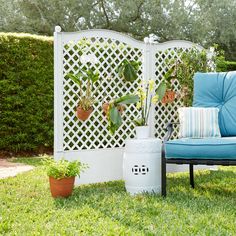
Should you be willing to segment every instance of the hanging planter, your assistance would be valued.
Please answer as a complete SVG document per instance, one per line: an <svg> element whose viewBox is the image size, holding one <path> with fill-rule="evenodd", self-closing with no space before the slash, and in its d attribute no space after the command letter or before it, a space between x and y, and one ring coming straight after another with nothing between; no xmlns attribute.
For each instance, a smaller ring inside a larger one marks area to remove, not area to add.
<svg viewBox="0 0 236 236"><path fill-rule="evenodd" d="M175 100L176 94L175 92L171 90L167 90L163 98L162 99L162 103L165 104L173 102Z"/></svg>
<svg viewBox="0 0 236 236"><path fill-rule="evenodd" d="M77 118L83 121L87 120L93 111L93 110L92 106L90 109L86 110L85 110L81 107L78 106L76 112L76 114Z"/></svg>
<svg viewBox="0 0 236 236"><path fill-rule="evenodd" d="M83 64L87 64L87 65L89 69L85 68L80 70L80 72L76 74L68 73L66 76L74 82L79 86L79 100L78 105L76 109L76 114L77 118L83 121L87 120L93 111L93 106L95 102L95 100L92 93L93 91L93 84L99 79L99 75L98 71L95 70L95 66L98 62L96 57L95 56L95 55L90 54L88 55L82 55L80 59ZM86 85L86 91L83 91L84 85Z"/></svg>
<svg viewBox="0 0 236 236"><path fill-rule="evenodd" d="M103 113L106 117L108 115L108 111L110 103L108 102L104 103L103 103L102 107ZM120 114L122 114L125 109L125 106L121 104L119 104L118 106L117 104L117 109Z"/></svg>

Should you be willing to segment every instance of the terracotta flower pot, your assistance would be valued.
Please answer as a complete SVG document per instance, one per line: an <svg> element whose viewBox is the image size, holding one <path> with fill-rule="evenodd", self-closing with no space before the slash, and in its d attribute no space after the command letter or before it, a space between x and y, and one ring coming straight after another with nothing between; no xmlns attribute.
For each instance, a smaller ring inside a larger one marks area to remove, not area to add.
<svg viewBox="0 0 236 236"><path fill-rule="evenodd" d="M68 197L72 194L73 186L74 188L75 177L71 177L59 179L56 179L52 177L49 177L50 188L52 197L56 198L57 197Z"/></svg>
<svg viewBox="0 0 236 236"><path fill-rule="evenodd" d="M173 102L175 98L176 94L174 91L169 90L167 91L166 92L162 100L163 105L164 104Z"/></svg>
<svg viewBox="0 0 236 236"><path fill-rule="evenodd" d="M108 116L107 115L108 110L109 106L109 103L107 102L103 104L102 107L104 115ZM125 107L123 105L119 105L118 107L118 111L120 112L121 115L123 112Z"/></svg>
<svg viewBox="0 0 236 236"><path fill-rule="evenodd" d="M77 107L77 113L76 111L77 117L77 118L83 121L87 120L92 112L93 110L93 108L91 108L88 110L84 110L80 107Z"/></svg>
<svg viewBox="0 0 236 236"><path fill-rule="evenodd" d="M106 115L107 115L109 104L110 103L104 103L103 105L102 103L103 114Z"/></svg>

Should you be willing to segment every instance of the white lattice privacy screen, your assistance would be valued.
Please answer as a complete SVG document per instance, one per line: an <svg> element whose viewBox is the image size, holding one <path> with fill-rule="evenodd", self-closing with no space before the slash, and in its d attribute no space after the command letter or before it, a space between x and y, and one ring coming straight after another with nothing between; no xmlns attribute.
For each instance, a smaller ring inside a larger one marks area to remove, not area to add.
<svg viewBox="0 0 236 236"><path fill-rule="evenodd" d="M113 135L110 134L107 128L108 124L107 120L102 111L102 103L106 102L123 95L136 92L138 86L140 81L143 76L143 70L141 66L139 73L139 77L134 83L126 82L118 76L116 71L117 67L125 58L136 61L141 63L143 56L143 48L139 45L135 45L113 38L107 38L103 36L95 36L79 38L69 42L69 45L67 41L63 42L63 122L63 146L64 150L98 149L105 148L122 147L126 138L134 136L134 126L132 122L138 114L135 106L129 106L123 113L124 121L122 125L117 132ZM70 79L66 79L65 75L69 73L78 73L82 67L86 68L86 64L82 64L80 61L81 54L92 53L96 55L98 62L97 70L98 69L100 78L94 87L96 102L93 112L87 121L79 121L75 115L75 110L78 100L78 86Z"/></svg>
<svg viewBox="0 0 236 236"><path fill-rule="evenodd" d="M64 157L75 160L78 156L89 162L94 158L104 158L111 159L117 157L122 157L122 148L126 139L134 137L134 125L131 121L139 116L139 113L134 105L127 106L123 114L123 123L115 135L111 135L107 128L108 125L107 120L102 111L102 104L119 96L131 93L135 93L142 78L146 80L151 78L156 80L157 86L162 80L164 75L170 66L167 60L178 57L180 51L188 50L193 44L186 41L172 41L160 44L138 41L128 36L116 32L105 30L91 30L71 33L61 32L58 30L54 33L55 93L55 101L54 154L56 158ZM65 75L71 72L76 73L87 66L80 61L81 55L94 53L98 59L98 69L100 78L94 87L96 102L93 112L87 121L81 122L76 118L75 111L78 100L78 86ZM164 127L167 122L176 119L176 111L182 102L177 100L173 103L164 106L160 104L153 108L150 121L152 136L162 138L164 134ZM131 83L123 80L119 77L116 71L117 67L124 59L133 60L141 63L137 80ZM122 163L114 161L113 165L119 165ZM90 169L99 172L93 165ZM179 89L177 82L175 86L177 92ZM107 178L101 178L101 180L107 180ZM97 182L95 179L89 182Z"/></svg>

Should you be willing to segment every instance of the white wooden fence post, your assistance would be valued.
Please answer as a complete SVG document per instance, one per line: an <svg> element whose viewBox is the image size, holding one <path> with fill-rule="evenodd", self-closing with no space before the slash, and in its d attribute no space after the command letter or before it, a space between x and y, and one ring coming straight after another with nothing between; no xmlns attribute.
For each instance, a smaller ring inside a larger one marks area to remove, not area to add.
<svg viewBox="0 0 236 236"><path fill-rule="evenodd" d="M59 159L63 157L63 104L63 69L62 71L63 66L62 61L63 63L63 59L62 48L63 47L62 40L61 29L60 25L55 27L54 38L54 157L55 159Z"/></svg>

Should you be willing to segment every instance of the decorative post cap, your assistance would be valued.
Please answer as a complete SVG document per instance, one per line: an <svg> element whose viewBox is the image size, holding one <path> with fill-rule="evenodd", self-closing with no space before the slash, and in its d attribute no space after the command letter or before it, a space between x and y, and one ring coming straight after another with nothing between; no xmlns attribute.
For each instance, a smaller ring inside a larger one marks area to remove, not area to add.
<svg viewBox="0 0 236 236"><path fill-rule="evenodd" d="M158 43L160 39L157 35L153 34L150 34L149 37L149 43L153 44Z"/></svg>
<svg viewBox="0 0 236 236"><path fill-rule="evenodd" d="M61 27L59 26L55 26L55 32L61 32Z"/></svg>
<svg viewBox="0 0 236 236"><path fill-rule="evenodd" d="M144 39L144 43L149 44L147 43L151 44L155 44L158 43L159 39L159 37L153 34L150 34L149 37L145 37Z"/></svg>
<svg viewBox="0 0 236 236"><path fill-rule="evenodd" d="M147 37L144 38L144 43L149 43L149 38Z"/></svg>

